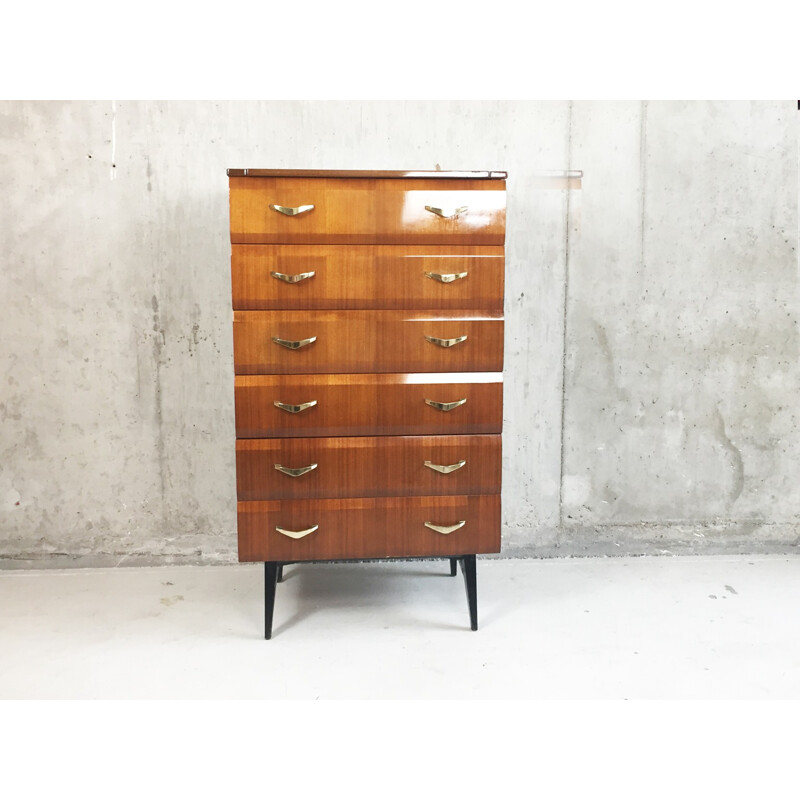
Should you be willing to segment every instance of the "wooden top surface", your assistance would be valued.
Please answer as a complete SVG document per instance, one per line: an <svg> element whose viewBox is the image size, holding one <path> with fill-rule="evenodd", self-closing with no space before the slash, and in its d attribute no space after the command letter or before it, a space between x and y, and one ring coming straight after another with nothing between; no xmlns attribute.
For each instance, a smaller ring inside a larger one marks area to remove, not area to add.
<svg viewBox="0 0 800 800"><path fill-rule="evenodd" d="M309 178L315 177L328 178L360 178L364 179L379 178L383 179L387 178L408 179L418 178L431 179L486 179L505 180L508 172L502 171L383 171L361 170L305 170L285 169L229 168L226 173L230 177L286 177Z"/></svg>

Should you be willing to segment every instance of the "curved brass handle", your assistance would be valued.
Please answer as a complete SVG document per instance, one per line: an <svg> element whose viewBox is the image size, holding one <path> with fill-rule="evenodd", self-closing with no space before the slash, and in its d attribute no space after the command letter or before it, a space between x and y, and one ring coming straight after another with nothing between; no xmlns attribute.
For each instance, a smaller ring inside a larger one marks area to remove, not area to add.
<svg viewBox="0 0 800 800"><path fill-rule="evenodd" d="M444 274L429 272L425 271L425 276L442 283L451 283L457 280L467 277L468 273L467 271L458 273Z"/></svg>
<svg viewBox="0 0 800 800"><path fill-rule="evenodd" d="M424 336L427 341L442 347L448 348L467 340L468 336L466 335L460 337L447 339L443 339L426 335Z"/></svg>
<svg viewBox="0 0 800 800"><path fill-rule="evenodd" d="M461 528L467 523L464 519L451 526L442 526L436 525L428 521L424 521L424 525L428 528L440 534L449 534Z"/></svg>
<svg viewBox="0 0 800 800"><path fill-rule="evenodd" d="M287 340L273 336L272 341L277 344L290 349L299 349L316 341L317 337L316 336L300 340Z"/></svg>
<svg viewBox="0 0 800 800"><path fill-rule="evenodd" d="M282 214L289 216L295 216L309 211L315 208L314 204L306 205L302 205L298 207L286 207L270 203L269 208Z"/></svg>
<svg viewBox="0 0 800 800"><path fill-rule="evenodd" d="M435 409L446 412L454 409L466 403L468 398L465 398L451 402L438 402L426 398L425 403Z"/></svg>
<svg viewBox="0 0 800 800"><path fill-rule="evenodd" d="M313 400L308 402L296 405L288 404L278 401L274 401L274 406L289 413L296 414L302 411L317 405L317 401Z"/></svg>
<svg viewBox="0 0 800 800"><path fill-rule="evenodd" d="M274 271L270 271L270 275L275 278L290 284L295 284L315 276L315 271L301 273L294 275L290 275Z"/></svg>
<svg viewBox="0 0 800 800"><path fill-rule="evenodd" d="M274 467L276 470L291 477L298 477L310 472L317 468L318 465L315 463L305 467L297 468L288 468L276 463Z"/></svg>
<svg viewBox="0 0 800 800"><path fill-rule="evenodd" d="M319 525L315 525L310 528L300 531L294 531L282 528L276 525L275 530L284 535L294 539L300 539L318 530Z"/></svg>
<svg viewBox="0 0 800 800"><path fill-rule="evenodd" d="M440 217L448 219L455 217L462 213L466 213L468 210L468 206L462 206L457 208L445 209L434 207L426 205L424 209Z"/></svg>
<svg viewBox="0 0 800 800"><path fill-rule="evenodd" d="M457 463L450 465L438 465L428 461L423 462L425 466L433 470L443 474L449 474L461 468L466 464L466 460L462 460Z"/></svg>

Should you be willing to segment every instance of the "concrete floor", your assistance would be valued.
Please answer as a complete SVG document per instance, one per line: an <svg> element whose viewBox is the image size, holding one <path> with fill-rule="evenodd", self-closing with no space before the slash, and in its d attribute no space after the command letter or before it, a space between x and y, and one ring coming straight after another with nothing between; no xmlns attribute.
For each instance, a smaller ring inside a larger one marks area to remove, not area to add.
<svg viewBox="0 0 800 800"><path fill-rule="evenodd" d="M478 564L480 631L470 632L462 577L450 578L446 561L288 566L277 592L273 640L263 641L263 568L259 565L16 571L0 571L0 698L474 698L479 699L598 698L799 698L800 690L800 559L791 555L598 559L480 560Z"/></svg>

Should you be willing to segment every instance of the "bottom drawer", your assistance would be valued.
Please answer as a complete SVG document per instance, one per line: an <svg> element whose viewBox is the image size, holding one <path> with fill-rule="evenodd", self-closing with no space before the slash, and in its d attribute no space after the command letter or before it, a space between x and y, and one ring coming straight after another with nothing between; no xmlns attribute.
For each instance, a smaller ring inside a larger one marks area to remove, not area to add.
<svg viewBox="0 0 800 800"><path fill-rule="evenodd" d="M500 495L462 495L464 496L353 498L310 500L247 501L238 503L238 545L240 561L306 561L311 560L458 555L500 552ZM279 532L278 527L301 538ZM444 530L431 529L426 523Z"/></svg>

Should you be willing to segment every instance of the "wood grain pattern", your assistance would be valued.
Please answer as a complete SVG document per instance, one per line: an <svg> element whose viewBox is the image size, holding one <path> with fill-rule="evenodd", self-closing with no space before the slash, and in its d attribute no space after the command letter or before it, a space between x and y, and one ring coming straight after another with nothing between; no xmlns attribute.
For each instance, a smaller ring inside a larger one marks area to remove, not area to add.
<svg viewBox="0 0 800 800"><path fill-rule="evenodd" d="M504 252L502 247L478 247L334 245L233 245L231 263L233 308L241 310L274 309L451 309L478 308L502 311L504 286ZM272 276L271 271L293 276L313 271L313 277L292 285ZM426 276L426 272L437 274L460 274L466 272L467 276L449 283L443 283Z"/></svg>
<svg viewBox="0 0 800 800"><path fill-rule="evenodd" d="M473 553L494 553L500 551L500 495L473 495L469 496L405 497L243 502L238 503L238 549L240 561L297 561L337 559L430 556L452 556ZM444 525L451 525L465 519L466 526L446 536L424 527L425 520ZM306 537L295 540L277 532L276 525L291 530L303 530L318 524L318 530Z"/></svg>
<svg viewBox="0 0 800 800"><path fill-rule="evenodd" d="M240 439L236 441L237 495L239 501L282 499L361 497L409 495L422 496L499 493L501 482L501 435L440 436ZM275 463L294 469L316 464L317 468L299 477L291 477L276 470ZM425 466L425 460L441 465L451 465L466 459L463 467L449 474L442 474Z"/></svg>
<svg viewBox="0 0 800 800"><path fill-rule="evenodd" d="M502 373L433 373L420 375L387 373L383 374L335 374L276 376L272 375L238 376L235 381L236 436L240 438L462 434L500 433L502 429ZM442 411L425 404L426 399L448 403L463 399L468 402L451 410ZM313 401L318 404L297 413L290 413L275 406L275 401L295 406Z"/></svg>
<svg viewBox="0 0 800 800"><path fill-rule="evenodd" d="M503 371L503 321L501 312L463 311L435 312L383 310L373 311L234 311L234 366L237 374L276 374L475 371L484 372ZM288 340L300 340L317 337L315 342L299 350L291 350L272 342L272 336ZM426 340L426 335L446 339L467 336L467 340L446 349Z"/></svg>
<svg viewBox="0 0 800 800"><path fill-rule="evenodd" d="M383 180L373 179L230 177L230 230L232 243L307 244L404 244L503 245L505 232L505 182L501 180ZM297 216L286 216L270 209L270 204L292 207L314 205L313 210ZM448 209L466 206L468 210L451 219L443 219L425 209L426 205Z"/></svg>

